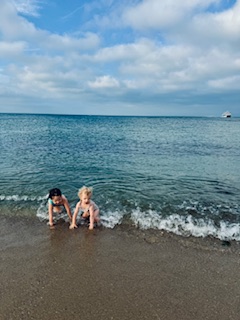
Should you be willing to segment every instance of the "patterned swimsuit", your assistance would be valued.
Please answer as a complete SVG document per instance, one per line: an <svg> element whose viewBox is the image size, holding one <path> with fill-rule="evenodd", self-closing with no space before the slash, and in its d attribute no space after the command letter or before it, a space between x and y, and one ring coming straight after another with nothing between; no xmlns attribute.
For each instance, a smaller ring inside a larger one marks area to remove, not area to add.
<svg viewBox="0 0 240 320"><path fill-rule="evenodd" d="M89 206L86 208L82 208L81 205L81 201L80 204L79 211L81 212L81 216L85 213L91 214L89 213L89 209L92 204L93 206L94 211L95 211L99 209L97 205L91 200Z"/></svg>

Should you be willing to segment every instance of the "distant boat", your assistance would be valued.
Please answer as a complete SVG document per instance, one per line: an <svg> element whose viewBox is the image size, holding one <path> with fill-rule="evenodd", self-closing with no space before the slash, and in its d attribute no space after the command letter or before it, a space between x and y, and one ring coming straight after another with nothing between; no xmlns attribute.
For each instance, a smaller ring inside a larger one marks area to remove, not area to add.
<svg viewBox="0 0 240 320"><path fill-rule="evenodd" d="M228 111L227 111L223 113L222 116L222 117L226 118L230 118L232 116L230 112Z"/></svg>

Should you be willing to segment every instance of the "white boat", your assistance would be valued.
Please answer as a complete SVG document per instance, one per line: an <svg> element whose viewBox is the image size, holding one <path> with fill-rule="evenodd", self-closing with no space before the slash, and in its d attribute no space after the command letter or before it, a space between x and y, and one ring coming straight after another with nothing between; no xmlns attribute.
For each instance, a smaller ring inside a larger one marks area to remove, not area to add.
<svg viewBox="0 0 240 320"><path fill-rule="evenodd" d="M227 111L223 113L222 116L222 117L226 118L230 118L231 117L231 113L228 111Z"/></svg>

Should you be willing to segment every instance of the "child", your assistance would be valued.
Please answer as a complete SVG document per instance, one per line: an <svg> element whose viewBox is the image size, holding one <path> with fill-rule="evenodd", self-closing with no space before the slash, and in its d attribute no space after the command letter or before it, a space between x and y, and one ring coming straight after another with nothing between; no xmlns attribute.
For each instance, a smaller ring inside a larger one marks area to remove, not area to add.
<svg viewBox="0 0 240 320"><path fill-rule="evenodd" d="M48 204L49 218L49 223L50 229L54 229L53 220L53 213L58 213L58 214L62 213L62 209L65 208L69 217L70 221L72 221L72 216L71 211L67 198L61 193L60 189L56 188L49 190Z"/></svg>
<svg viewBox="0 0 240 320"><path fill-rule="evenodd" d="M69 228L72 229L77 228L76 221L77 216L79 211L83 212L81 216L84 218L90 218L89 230L93 230L94 226L94 222L100 222L99 213L100 212L98 207L91 199L93 189L84 186L80 189L79 190L78 195L80 199L80 200L77 204L74 212L72 222Z"/></svg>

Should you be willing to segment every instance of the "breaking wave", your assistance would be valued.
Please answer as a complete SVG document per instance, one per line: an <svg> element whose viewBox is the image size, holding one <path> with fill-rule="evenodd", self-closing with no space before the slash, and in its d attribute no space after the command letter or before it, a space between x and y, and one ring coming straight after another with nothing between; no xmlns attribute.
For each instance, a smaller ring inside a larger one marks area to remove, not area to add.
<svg viewBox="0 0 240 320"><path fill-rule="evenodd" d="M47 200L48 196L49 195L43 196L35 196L21 195L23 196L17 195L0 195L0 201L14 201L18 202L23 201L38 201Z"/></svg>
<svg viewBox="0 0 240 320"><path fill-rule="evenodd" d="M103 210L108 205L102 205L101 216L102 226L113 229L114 227L123 223L131 224L137 228L144 230L148 229L163 230L183 236L206 237L211 236L223 240L233 240L240 241L240 210L239 205L235 204L231 206L227 204L223 205L217 205L212 203L207 205L196 201L192 201L187 200L180 204L163 204L156 210L150 209L151 205L146 209L140 208L136 202L133 207L109 208L109 210ZM40 221L48 221L47 199L48 195L40 196L14 195L0 195L0 200L3 204L1 212L4 212L4 208L16 208L11 212L20 216L26 216L26 208L30 207L32 211L28 211L28 214L36 215ZM68 215L64 212L55 219L63 219L68 222ZM72 213L75 207L71 205Z"/></svg>

